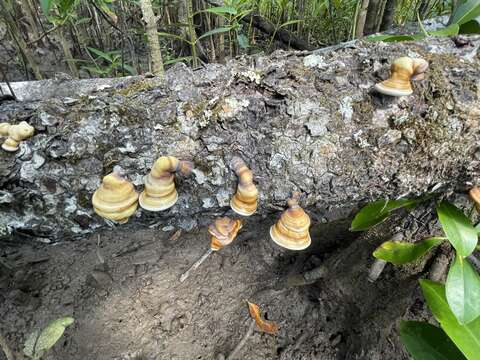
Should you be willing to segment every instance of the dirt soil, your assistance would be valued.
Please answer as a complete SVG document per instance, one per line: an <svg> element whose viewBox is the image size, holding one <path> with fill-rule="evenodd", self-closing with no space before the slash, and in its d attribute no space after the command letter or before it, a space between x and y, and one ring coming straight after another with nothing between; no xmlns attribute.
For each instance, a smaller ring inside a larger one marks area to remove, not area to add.
<svg viewBox="0 0 480 360"><path fill-rule="evenodd" d="M128 225L73 242L54 244L3 244L0 248L0 260L11 269L0 272L0 330L14 348L19 349L30 332L54 319L69 315L75 317L75 322L45 358L67 360L84 359L222 359L229 354L247 331L250 320L246 300L258 303L265 318L276 321L281 329L276 336L255 331L238 355L237 359L408 359L399 343L395 323L405 312L405 306L396 313L381 313L383 308L381 291L376 302L379 314L374 323L356 317L355 306L335 306L340 301L322 284L274 289L279 280L317 266L330 256L329 249L348 246L357 236L348 232L348 222L333 223L319 231L312 231L313 246L302 252L282 252L268 237L269 221L246 225L234 243L209 257L183 284L178 277L209 248L209 239L205 228L178 236L177 230L161 231L162 226L133 232ZM368 341L361 337L356 324L363 321L373 334ZM364 282L358 283L366 295L370 292L365 274ZM379 331L386 332L388 341L379 341L376 335ZM411 300L411 291L403 295L391 295Z"/></svg>

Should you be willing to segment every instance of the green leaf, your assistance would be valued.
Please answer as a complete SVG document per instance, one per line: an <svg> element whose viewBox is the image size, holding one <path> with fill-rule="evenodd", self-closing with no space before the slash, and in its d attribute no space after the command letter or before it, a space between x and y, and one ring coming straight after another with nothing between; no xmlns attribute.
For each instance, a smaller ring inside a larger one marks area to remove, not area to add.
<svg viewBox="0 0 480 360"><path fill-rule="evenodd" d="M102 58L108 62L112 62L112 58L111 55L98 49L93 48L91 47L87 47L88 50L99 57Z"/></svg>
<svg viewBox="0 0 480 360"><path fill-rule="evenodd" d="M400 325L400 336L403 343L414 360L459 360L466 359L463 355L443 330L426 322L406 321L402 321Z"/></svg>
<svg viewBox="0 0 480 360"><path fill-rule="evenodd" d="M52 0L40 0L40 3L42 10L47 17L50 10L52 4Z"/></svg>
<svg viewBox="0 0 480 360"><path fill-rule="evenodd" d="M162 32L157 32L158 36L174 38L175 39L186 42L186 43L191 44L191 42L187 39L178 35Z"/></svg>
<svg viewBox="0 0 480 360"><path fill-rule="evenodd" d="M53 321L48 324L42 331L36 330L32 332L25 343L23 351L29 357L35 360L41 358L50 348L54 346L63 334L67 326L71 325L75 320L71 317L65 317Z"/></svg>
<svg viewBox="0 0 480 360"><path fill-rule="evenodd" d="M373 254L374 257L397 265L401 265L415 261L426 253L432 248L442 243L446 239L441 237L431 237L419 242L413 243L394 241L386 241L375 250Z"/></svg>
<svg viewBox="0 0 480 360"><path fill-rule="evenodd" d="M477 17L463 24L461 24L460 29L460 33L463 34L480 34L480 16Z"/></svg>
<svg viewBox="0 0 480 360"><path fill-rule="evenodd" d="M239 45L242 49L247 49L249 46L249 41L247 36L239 33L238 35L237 33L237 41Z"/></svg>
<svg viewBox="0 0 480 360"><path fill-rule="evenodd" d="M480 277L476 271L468 261L457 255L454 262L451 266L447 278L446 285L445 283L447 301L452 311L455 315L460 324L465 324L470 322L480 316Z"/></svg>
<svg viewBox="0 0 480 360"><path fill-rule="evenodd" d="M203 34L199 37L198 36L197 41L199 40L215 34L228 32L229 31L231 30L231 27L220 27L209 31Z"/></svg>
<svg viewBox="0 0 480 360"><path fill-rule="evenodd" d="M165 65L175 64L176 63L185 61L186 62L190 62L192 59L192 57L190 56L186 57L181 57L165 61L164 64Z"/></svg>
<svg viewBox="0 0 480 360"><path fill-rule="evenodd" d="M397 209L418 203L424 200L424 197L419 199L410 199L390 200L386 199L378 200L368 204L357 213L351 224L351 231L361 231L369 229L369 228L382 222L389 216L391 211Z"/></svg>
<svg viewBox="0 0 480 360"><path fill-rule="evenodd" d="M43 356L44 352L42 351L35 351L35 346L37 342L38 338L41 332L37 329L32 332L28 337L24 345L23 351L26 356L35 360L39 359Z"/></svg>
<svg viewBox="0 0 480 360"><path fill-rule="evenodd" d="M477 233L477 235L479 235L480 237L480 223L478 223L475 227L475 229Z"/></svg>
<svg viewBox="0 0 480 360"><path fill-rule="evenodd" d="M420 284L425 298L430 309L442 328L463 354L470 360L477 360L480 353L480 317L464 326L460 324L451 310L447 302L444 285L428 280L420 280Z"/></svg>
<svg viewBox="0 0 480 360"><path fill-rule="evenodd" d="M295 24L302 22L304 21L302 20L292 20L288 21L280 25L277 29L278 30L284 27Z"/></svg>
<svg viewBox="0 0 480 360"><path fill-rule="evenodd" d="M393 42L410 41L419 40L425 37L422 35L372 35L374 36L369 36L364 39L365 41L372 42L376 42L380 41L387 42Z"/></svg>
<svg viewBox="0 0 480 360"><path fill-rule="evenodd" d="M443 229L448 239L459 255L465 257L471 254L474 250L478 241L478 236L476 231L468 218L457 208L453 205L443 200L437 207L437 213Z"/></svg>
<svg viewBox="0 0 480 360"><path fill-rule="evenodd" d="M450 36L454 36L458 34L460 29L460 26L457 24L451 24L451 25L442 29L430 32L429 35L432 36L443 36L447 37Z"/></svg>
<svg viewBox="0 0 480 360"><path fill-rule="evenodd" d="M225 14L236 15L238 12L236 8L235 7L227 6L223 6L219 7L214 7L203 10L203 12L207 12L217 14Z"/></svg>
<svg viewBox="0 0 480 360"><path fill-rule="evenodd" d="M469 0L460 4L454 11L451 17L450 23L457 24L461 25L472 20L480 15L480 2L477 0Z"/></svg>
<svg viewBox="0 0 480 360"><path fill-rule="evenodd" d="M65 317L53 321L48 324L47 327L42 330L38 338L35 348L35 352L42 351L47 351L56 344L63 334L67 326L73 324L74 320L72 317Z"/></svg>

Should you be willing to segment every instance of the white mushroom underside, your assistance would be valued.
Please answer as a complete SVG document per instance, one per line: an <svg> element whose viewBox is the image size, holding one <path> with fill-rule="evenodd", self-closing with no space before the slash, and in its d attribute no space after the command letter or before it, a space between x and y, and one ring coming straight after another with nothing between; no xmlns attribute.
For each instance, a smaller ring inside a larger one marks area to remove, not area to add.
<svg viewBox="0 0 480 360"><path fill-rule="evenodd" d="M311 239L309 234L308 236L308 241L305 243L300 244L292 246L291 244L287 244L283 242L281 242L273 236L273 229L275 225L274 225L270 227L270 236L273 241L278 245L289 250L297 250L295 251L303 250L309 247L311 243Z"/></svg>
<svg viewBox="0 0 480 360"><path fill-rule="evenodd" d="M408 89L409 90L402 90L384 86L382 83L379 83L374 86L375 90L379 92L380 93L391 96L406 96L411 95L413 91Z"/></svg>
<svg viewBox="0 0 480 360"><path fill-rule="evenodd" d="M143 200L145 196L145 192L142 192L139 197L139 203L140 207L146 210L154 212L157 211L161 211L166 210L172 207L177 202L178 198L178 192L175 198L172 202L164 204L164 205L157 207L145 204ZM150 199L152 198L151 196Z"/></svg>

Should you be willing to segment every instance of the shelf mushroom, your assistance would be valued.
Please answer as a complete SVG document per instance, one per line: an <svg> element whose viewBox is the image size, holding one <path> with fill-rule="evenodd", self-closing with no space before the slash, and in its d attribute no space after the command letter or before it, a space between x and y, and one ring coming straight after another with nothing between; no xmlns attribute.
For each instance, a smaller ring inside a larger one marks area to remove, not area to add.
<svg viewBox="0 0 480 360"><path fill-rule="evenodd" d="M233 242L242 226L241 220L233 220L227 217L222 217L217 219L208 227L208 231L211 236L210 248L184 273L180 276L180 282L184 282L188 277L190 273L200 266L208 257L212 252L217 251L228 245Z"/></svg>
<svg viewBox="0 0 480 360"><path fill-rule="evenodd" d="M310 222L310 218L300 206L299 207L298 201L300 194L295 192L292 197L288 201L288 209L283 212L279 220L270 229L270 235L272 240L281 247L291 250L302 250L307 248L311 244L311 240L309 232Z"/></svg>
<svg viewBox="0 0 480 360"><path fill-rule="evenodd" d="M240 215L245 216L251 216L257 210L258 202L258 191L253 181L253 174L244 161L239 157L234 157L231 162L231 166L240 180L235 194L231 200L230 205L233 210Z"/></svg>
<svg viewBox="0 0 480 360"><path fill-rule="evenodd" d="M2 145L2 148L6 151L10 152L14 152L18 150L20 142L30 137L34 134L34 128L26 122L23 121L16 125L11 125L7 123L0 123L0 135L8 136Z"/></svg>
<svg viewBox="0 0 480 360"><path fill-rule="evenodd" d="M427 61L421 58L399 57L391 64L391 73L390 78L375 85L375 90L383 94L391 96L406 96L412 94L411 80L422 80L429 65Z"/></svg>
<svg viewBox="0 0 480 360"><path fill-rule="evenodd" d="M1 124L0 122L0 136L8 136L8 131L11 126L12 125L6 122L2 122Z"/></svg>
<svg viewBox="0 0 480 360"><path fill-rule="evenodd" d="M92 200L93 207L95 212L102 217L120 224L126 223L131 215L136 211L138 204L138 194L135 190L133 184L124 178L122 169L119 167L115 167L112 173L108 174L103 178L101 186L97 189L93 195Z"/></svg>
<svg viewBox="0 0 480 360"><path fill-rule="evenodd" d="M193 169L193 163L186 161L180 160L172 156L162 156L156 160L149 174L144 178L145 190L140 194L139 203L143 209L151 211L160 211L165 210L173 206L178 201L178 194L175 187L174 177L174 173L179 173L187 176Z"/></svg>

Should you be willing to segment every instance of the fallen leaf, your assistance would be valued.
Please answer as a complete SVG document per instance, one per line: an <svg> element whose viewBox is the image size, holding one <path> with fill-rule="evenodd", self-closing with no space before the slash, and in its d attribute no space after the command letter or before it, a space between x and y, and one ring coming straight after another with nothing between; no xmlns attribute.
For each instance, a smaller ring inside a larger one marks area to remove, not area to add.
<svg viewBox="0 0 480 360"><path fill-rule="evenodd" d="M251 317L254 319L257 325L260 329L262 331L271 334L276 334L278 331L278 326L275 321L270 321L262 319L260 314L260 310L257 304L251 303L247 301Z"/></svg>
<svg viewBox="0 0 480 360"><path fill-rule="evenodd" d="M182 229L180 229L176 231L169 239L169 241L173 241L171 242L178 240L182 233Z"/></svg>

